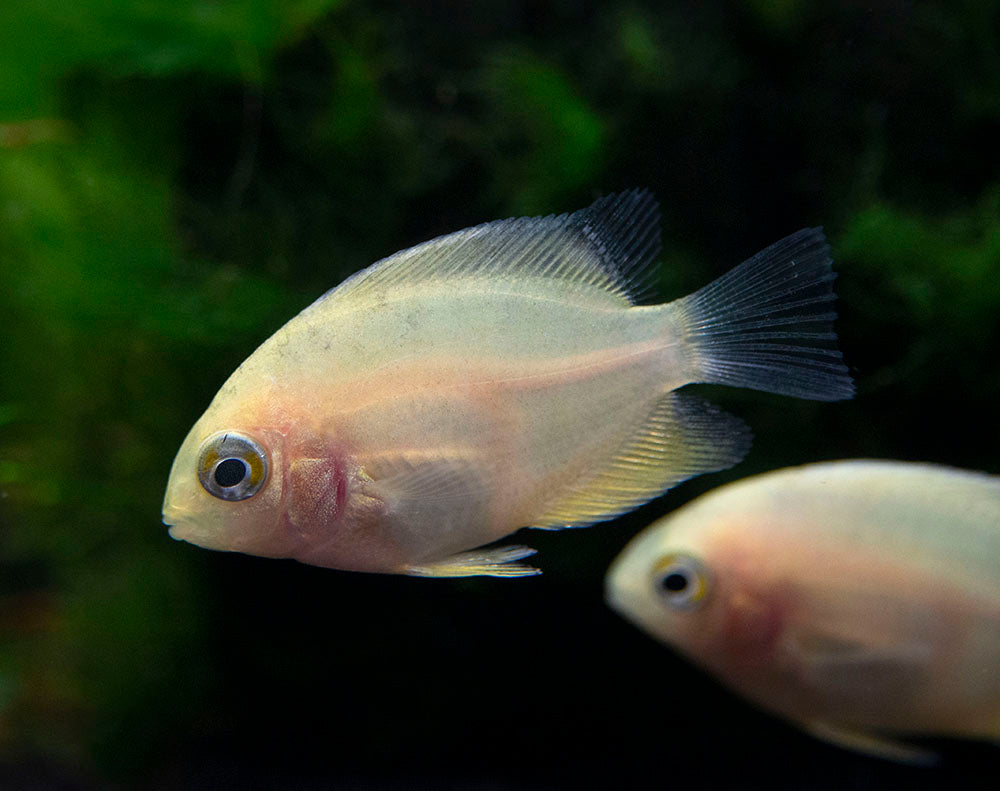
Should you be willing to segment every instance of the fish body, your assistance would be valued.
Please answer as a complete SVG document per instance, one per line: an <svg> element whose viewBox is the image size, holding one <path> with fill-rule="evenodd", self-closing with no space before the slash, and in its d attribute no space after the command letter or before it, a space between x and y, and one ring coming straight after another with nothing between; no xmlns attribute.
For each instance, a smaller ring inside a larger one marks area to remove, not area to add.
<svg viewBox="0 0 1000 791"><path fill-rule="evenodd" d="M939 735L1000 741L1000 477L929 465L871 461L844 461L786 469L740 481L711 492L647 528L629 544L607 573L608 602L625 616L761 706L829 739L891 757L907 759L923 757L889 740L889 734Z"/></svg>
<svg viewBox="0 0 1000 791"><path fill-rule="evenodd" d="M739 460L749 447L749 432L739 420L673 391L692 381L714 381L821 399L849 398L851 386L830 329L833 274L825 241L818 229L800 231L689 298L662 305L635 305L643 277L659 250L658 209L648 192L611 195L574 214L490 222L407 249L353 276L284 325L234 372L186 438L172 467L163 509L172 536L204 546L364 571L446 576L477 574L516 576L535 572L515 562L532 552L522 547L475 551L525 525L552 528L590 524L631 509L691 475L727 467Z"/></svg>

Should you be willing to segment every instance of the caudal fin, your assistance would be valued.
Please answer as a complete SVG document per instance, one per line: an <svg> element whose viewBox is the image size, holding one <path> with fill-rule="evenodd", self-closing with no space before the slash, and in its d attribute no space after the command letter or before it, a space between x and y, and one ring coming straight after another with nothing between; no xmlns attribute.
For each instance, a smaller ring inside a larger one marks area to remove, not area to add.
<svg viewBox="0 0 1000 791"><path fill-rule="evenodd" d="M835 319L832 262L822 228L802 229L765 249L708 285L679 302L696 360L697 381L756 389L786 395L828 401L846 399L853 395L854 387L837 345L832 323Z"/></svg>

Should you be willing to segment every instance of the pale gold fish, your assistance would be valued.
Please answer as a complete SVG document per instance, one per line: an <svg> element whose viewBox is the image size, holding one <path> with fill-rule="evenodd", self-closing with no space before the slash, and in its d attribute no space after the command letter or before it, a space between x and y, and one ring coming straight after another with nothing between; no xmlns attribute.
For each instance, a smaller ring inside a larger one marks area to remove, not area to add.
<svg viewBox="0 0 1000 791"><path fill-rule="evenodd" d="M695 294L665 305L632 304L659 250L659 210L649 192L637 191L602 198L588 208L569 215L504 220L473 227L402 251L349 278L282 327L236 370L189 433L173 463L162 513L173 537L200 545L344 569L435 576L535 574L535 569L512 562L533 554L525 546L471 551L526 526L553 528L586 525L628 511L685 478L734 465L748 449L751 435L742 422L675 390L688 382L716 382L815 399L846 399L853 388L835 344L831 261L821 230L807 228L774 245Z"/></svg>
<svg viewBox="0 0 1000 791"><path fill-rule="evenodd" d="M606 592L612 608L681 652L746 697L825 738L892 758L917 759L927 756L886 739L887 734L939 735L1000 740L1000 477L928 465L872 461L844 461L787 469L743 480L714 490L647 528L628 545L607 573Z"/></svg>

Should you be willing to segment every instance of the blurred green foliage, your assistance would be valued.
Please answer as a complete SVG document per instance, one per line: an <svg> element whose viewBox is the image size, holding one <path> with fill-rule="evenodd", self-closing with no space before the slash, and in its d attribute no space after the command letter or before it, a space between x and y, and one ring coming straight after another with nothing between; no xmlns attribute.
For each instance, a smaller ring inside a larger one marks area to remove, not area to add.
<svg viewBox="0 0 1000 791"><path fill-rule="evenodd" d="M733 476L810 459L866 455L928 459L1000 472L995 455L1000 378L1000 61L997 2L813 4L788 0L668 4L621 0L600 4L495 2L399 4L321 0L6 1L0 7L0 746L7 760L47 759L83 776L140 778L163 769L206 733L245 734L228 714L255 673L307 696L325 676L321 657L335 654L352 673L378 664L394 642L377 630L342 647L331 636L287 634L287 651L255 636L255 615L239 615L258 575L274 573L266 585L293 584L287 567L250 562L231 595L219 581L227 559L171 544L158 518L162 490L176 446L229 372L281 323L344 276L410 243L491 218L577 209L602 192L647 185L663 199L663 294L677 297L800 225L826 223L841 274L843 346L859 380L859 399L850 405L781 404L747 393L723 395L758 431L756 451ZM600 573L625 538L603 529L539 539L554 579L599 596ZM411 721L368 725L411 739ZM447 612L443 594L405 588ZM451 625L431 620L413 631L445 635ZM489 597L476 583L456 583L460 595ZM227 639L251 642L249 655L221 647ZM789 438L783 424L795 418L808 434ZM332 572L304 583L325 591Z"/></svg>
<svg viewBox="0 0 1000 791"><path fill-rule="evenodd" d="M3 5L0 15L0 48L4 53L0 66L0 104L17 117L32 117L58 110L58 83L75 70L95 68L118 79L132 76L173 77L187 73L201 73L252 81L261 79L262 59L268 59L278 47L293 42L315 19L338 4L337 0L230 0L221 3L208 0L125 0L108 4L105 0L77 0L73 2L47 2L43 0L17 0Z"/></svg>
<svg viewBox="0 0 1000 791"><path fill-rule="evenodd" d="M529 53L514 51L495 56L487 67L483 81L490 108L488 124L507 132L496 140L495 159L507 162L496 188L508 198L513 214L547 214L555 203L589 186L601 170L605 153L605 137L601 118L583 101L563 72Z"/></svg>

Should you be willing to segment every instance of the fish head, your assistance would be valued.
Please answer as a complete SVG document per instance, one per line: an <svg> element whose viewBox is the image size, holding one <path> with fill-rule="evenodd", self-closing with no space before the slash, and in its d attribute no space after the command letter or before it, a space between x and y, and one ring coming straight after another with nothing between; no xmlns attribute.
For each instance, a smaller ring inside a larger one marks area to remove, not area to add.
<svg viewBox="0 0 1000 791"><path fill-rule="evenodd" d="M788 600L780 575L780 568L769 561L764 542L754 540L754 526L749 524L746 512L705 508L701 499L658 521L637 536L614 561L606 576L606 599L613 609L648 633L717 675L732 680L756 673L772 663L787 624Z"/></svg>
<svg viewBox="0 0 1000 791"><path fill-rule="evenodd" d="M349 485L343 446L330 439L301 408L296 411L295 400L274 392L252 401L214 403L185 437L172 465L163 505L163 521L170 526L170 536L205 548L272 557L301 557L334 539L342 523Z"/></svg>
<svg viewBox="0 0 1000 791"><path fill-rule="evenodd" d="M171 468L163 505L163 520L170 528L171 537L211 549L275 556L283 554L280 526L284 484L282 472L284 439L280 432L264 425L231 419L216 421L208 413L192 427L180 448Z"/></svg>

